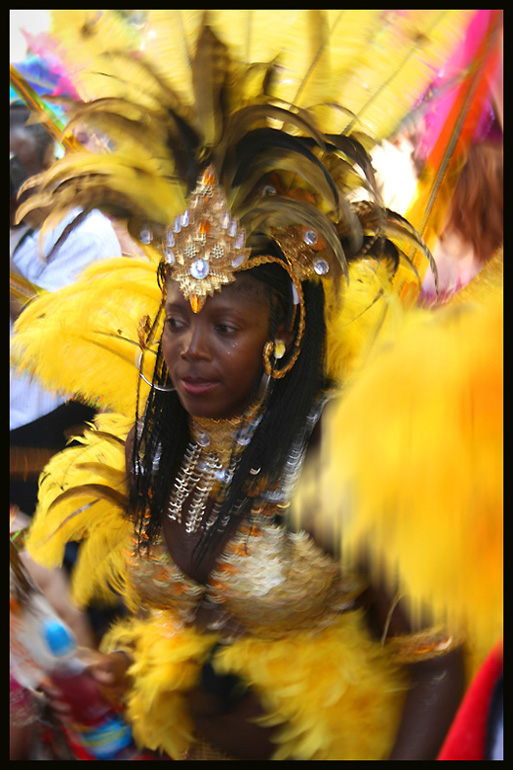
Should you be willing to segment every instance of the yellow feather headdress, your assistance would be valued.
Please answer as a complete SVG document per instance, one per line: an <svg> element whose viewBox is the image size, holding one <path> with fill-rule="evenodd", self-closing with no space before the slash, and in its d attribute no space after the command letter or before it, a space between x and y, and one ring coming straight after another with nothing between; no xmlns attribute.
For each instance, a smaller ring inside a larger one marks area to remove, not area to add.
<svg viewBox="0 0 513 770"><path fill-rule="evenodd" d="M69 152L44 175L28 181L34 193L19 211L20 219L33 207L52 207L45 227L51 227L71 207L98 208L127 222L131 235L139 240L149 259L118 268L142 272L144 286L149 265L155 272L168 247L161 239L187 210L191 194L207 165L213 168L231 220L237 222L245 236L244 246L265 255L274 243L296 273L308 247L312 264L316 259L329 296L329 326L334 331L347 321L353 287L357 289L359 308L346 328L348 352L335 345L327 363L331 374L343 378L367 330L358 323L365 307L384 307L397 290L392 281L399 268L418 286L415 259L431 259L426 247L406 221L383 207L367 150L398 127L449 52L461 39L470 11L156 11L54 11L49 47L60 56L83 102L64 100L70 116L66 132L84 124L105 140L98 152ZM58 372L67 368L69 348L64 349L55 333L57 320L77 330L74 340L107 348L119 358L122 335L113 315L92 311L87 318L70 300L66 322L47 296L18 322L14 361L57 388L127 406L129 376L107 397L103 370L77 348L75 380ZM89 292L86 305L93 306L116 280L101 269L86 273L80 291ZM148 312L132 323L122 357L133 362L132 345L145 342L133 332ZM352 191L364 187L369 198L356 205L347 201ZM44 350L52 349L53 368L40 360ZM120 313L129 305L128 292L137 282L126 285L127 299L119 304ZM131 320L141 308L136 301L128 313ZM84 389L82 373L92 384ZM405 255L412 246L417 258ZM366 283L370 268L374 278Z"/></svg>

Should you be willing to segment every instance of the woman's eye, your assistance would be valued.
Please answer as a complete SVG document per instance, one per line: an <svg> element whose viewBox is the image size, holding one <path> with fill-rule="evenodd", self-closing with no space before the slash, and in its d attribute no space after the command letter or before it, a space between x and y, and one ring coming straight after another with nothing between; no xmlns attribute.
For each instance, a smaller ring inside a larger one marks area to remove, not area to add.
<svg viewBox="0 0 513 770"><path fill-rule="evenodd" d="M216 325L216 328L219 333L223 335L233 334L237 332L237 329L233 326L229 324L225 324L221 323Z"/></svg>
<svg viewBox="0 0 513 770"><path fill-rule="evenodd" d="M179 319L174 317L170 317L165 320L166 325L167 325L170 330L174 331L182 329L185 325L185 323Z"/></svg>

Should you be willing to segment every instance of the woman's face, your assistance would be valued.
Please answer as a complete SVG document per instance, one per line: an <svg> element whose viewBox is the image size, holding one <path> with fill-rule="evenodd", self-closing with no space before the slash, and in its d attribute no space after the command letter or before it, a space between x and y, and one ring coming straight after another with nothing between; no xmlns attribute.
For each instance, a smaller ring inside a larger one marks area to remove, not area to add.
<svg viewBox="0 0 513 770"><path fill-rule="evenodd" d="M263 347L269 339L270 309L268 290L249 276L242 274L234 282L208 298L199 313L193 312L188 301L183 296L176 282L168 279L162 351L171 378L183 406L191 416L224 419L242 414L247 407L263 372Z"/></svg>

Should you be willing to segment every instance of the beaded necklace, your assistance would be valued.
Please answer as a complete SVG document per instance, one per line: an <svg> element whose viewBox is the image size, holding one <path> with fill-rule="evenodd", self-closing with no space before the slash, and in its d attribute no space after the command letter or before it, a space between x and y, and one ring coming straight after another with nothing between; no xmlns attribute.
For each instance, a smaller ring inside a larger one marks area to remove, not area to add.
<svg viewBox="0 0 513 770"><path fill-rule="evenodd" d="M182 463L171 493L166 515L172 520L184 524L187 534L195 534L200 528L209 529L217 519L223 500L222 490L226 490L232 479L242 451L250 442L254 432L260 421L260 404L255 404L248 415L240 416L226 420L219 420L204 418L191 418L191 440L187 446ZM210 499L214 499L209 515L205 516ZM189 504L184 517L184 505L188 499Z"/></svg>

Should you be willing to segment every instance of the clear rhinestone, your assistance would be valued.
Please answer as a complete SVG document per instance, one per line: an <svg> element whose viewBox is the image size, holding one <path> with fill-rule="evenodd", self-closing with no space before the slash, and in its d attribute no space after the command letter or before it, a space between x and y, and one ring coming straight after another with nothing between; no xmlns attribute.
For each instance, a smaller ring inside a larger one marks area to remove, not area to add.
<svg viewBox="0 0 513 770"><path fill-rule="evenodd" d="M229 226L228 229L228 234L232 237L234 237L237 233L238 226L236 221L232 221Z"/></svg>
<svg viewBox="0 0 513 770"><path fill-rule="evenodd" d="M189 224L190 218L189 211L187 210L182 214L181 219L181 226L186 228Z"/></svg>
<svg viewBox="0 0 513 770"><path fill-rule="evenodd" d="M240 232L235 239L234 243L234 247L237 249L241 249L244 245L245 240L245 236L244 232Z"/></svg>
<svg viewBox="0 0 513 770"><path fill-rule="evenodd" d="M206 432L202 431L198 433L197 442L201 447L206 447L210 445L210 438L209 436Z"/></svg>
<svg viewBox="0 0 513 770"><path fill-rule="evenodd" d="M315 230L310 229L305 231L303 238L305 243L310 246L314 246L318 241L318 236Z"/></svg>
<svg viewBox="0 0 513 770"><path fill-rule="evenodd" d="M168 230L166 234L166 245L171 248L175 246L175 239L174 234L172 230Z"/></svg>
<svg viewBox="0 0 513 770"><path fill-rule="evenodd" d="M181 219L179 215L177 215L174 222L173 228L173 232L178 234L181 230Z"/></svg>
<svg viewBox="0 0 513 770"><path fill-rule="evenodd" d="M321 276L326 275L329 271L330 267L327 261L323 259L317 259L314 263L313 267L316 274Z"/></svg>
<svg viewBox="0 0 513 770"><path fill-rule="evenodd" d="M152 230L148 227L143 227L140 233L140 239L142 243L147 244L148 244L152 243L153 239L153 234Z"/></svg>
<svg viewBox="0 0 513 770"><path fill-rule="evenodd" d="M168 247L165 251L165 259L166 263L172 265L173 263L174 265L176 260L174 252L169 248Z"/></svg>
<svg viewBox="0 0 513 770"><path fill-rule="evenodd" d="M232 267L237 268L241 266L245 260L245 255L241 255L232 260Z"/></svg>
<svg viewBox="0 0 513 770"><path fill-rule="evenodd" d="M198 259L191 264L190 268L190 272L193 277L198 280L204 279L208 275L209 271L209 264L206 260Z"/></svg>

